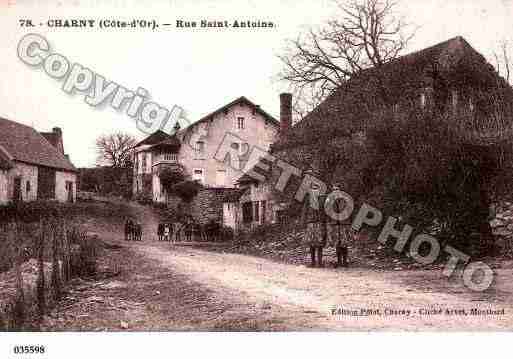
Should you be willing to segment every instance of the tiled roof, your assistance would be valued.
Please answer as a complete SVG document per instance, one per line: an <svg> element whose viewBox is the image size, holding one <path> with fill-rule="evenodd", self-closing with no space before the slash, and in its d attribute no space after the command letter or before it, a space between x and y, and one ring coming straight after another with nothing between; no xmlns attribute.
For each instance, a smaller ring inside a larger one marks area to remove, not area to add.
<svg viewBox="0 0 513 359"><path fill-rule="evenodd" d="M77 171L71 162L45 139L42 135L32 128L23 124L0 118L0 144L11 158L16 161L58 169L75 172Z"/></svg>
<svg viewBox="0 0 513 359"><path fill-rule="evenodd" d="M246 104L260 114L274 125L278 127L280 126L280 122L272 116L266 112L259 106L258 106L244 96L241 96L235 100L225 105L203 117L192 125L193 126L196 124L210 119L216 115L225 111L237 104L244 103Z"/></svg>
<svg viewBox="0 0 513 359"><path fill-rule="evenodd" d="M40 133L49 143L60 151L64 152L62 147L61 146L61 139L60 135L54 132L40 132Z"/></svg>
<svg viewBox="0 0 513 359"><path fill-rule="evenodd" d="M138 147L144 145L154 145L160 143L164 141L170 140L174 137L166 133L161 130L158 130L141 141L134 146L134 147Z"/></svg>
<svg viewBox="0 0 513 359"><path fill-rule="evenodd" d="M206 115L186 128L180 129L175 133L183 140L188 132L198 124L202 123L211 119L218 114L219 114L238 104L243 103L247 105L263 116L267 120L273 125L279 129L280 127L280 122L275 118L262 109L261 107L255 104L244 96L242 96L229 103Z"/></svg>
<svg viewBox="0 0 513 359"><path fill-rule="evenodd" d="M497 81L498 76L482 55L475 50L461 37L457 37L420 51L412 53L391 61L377 68L371 68L363 71L335 91L322 103L302 120L290 129L288 133L273 144L273 150L279 150L303 144L314 143L338 136L346 136L361 129L364 111L362 107L362 102L379 98L377 80L382 81L381 86L392 101L399 101L413 91L426 86L425 82L435 69L437 75L449 80L472 77L482 82Z"/></svg>
<svg viewBox="0 0 513 359"><path fill-rule="evenodd" d="M4 148L0 145L0 169L6 170L12 168L13 166L13 164L10 156Z"/></svg>
<svg viewBox="0 0 513 359"><path fill-rule="evenodd" d="M172 151L178 152L181 146L181 143L177 136L170 136L172 137L161 142L155 144L150 146L153 149L169 149Z"/></svg>

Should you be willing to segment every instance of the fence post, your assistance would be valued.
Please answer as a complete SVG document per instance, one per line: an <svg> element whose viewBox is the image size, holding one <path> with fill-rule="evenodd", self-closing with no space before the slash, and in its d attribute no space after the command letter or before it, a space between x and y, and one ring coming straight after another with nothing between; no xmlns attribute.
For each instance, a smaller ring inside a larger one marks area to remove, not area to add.
<svg viewBox="0 0 513 359"><path fill-rule="evenodd" d="M46 285L44 269L44 260L45 238L45 233L43 220L44 219L40 218L39 225L39 234L37 243L38 257L38 272L37 291L38 307L40 320L42 320L46 312Z"/></svg>
<svg viewBox="0 0 513 359"><path fill-rule="evenodd" d="M10 223L10 232L13 239L14 237L15 255L15 269L16 291L16 298L14 310L14 329L23 329L25 323L26 315L25 301L24 286L22 272L22 262L23 264L22 255L22 250L23 244L21 240L18 235L18 222Z"/></svg>
<svg viewBox="0 0 513 359"><path fill-rule="evenodd" d="M52 242L52 272L51 279L53 291L53 299L56 301L61 298L61 283L59 263L58 254L58 236L55 229L55 218L52 223L50 230L49 229L51 244Z"/></svg>
<svg viewBox="0 0 513 359"><path fill-rule="evenodd" d="M70 246L69 239L67 233L67 229L66 220L64 216L62 219L61 226L62 224L61 231L62 235L63 263L63 271L64 281L67 282L71 279L70 266Z"/></svg>

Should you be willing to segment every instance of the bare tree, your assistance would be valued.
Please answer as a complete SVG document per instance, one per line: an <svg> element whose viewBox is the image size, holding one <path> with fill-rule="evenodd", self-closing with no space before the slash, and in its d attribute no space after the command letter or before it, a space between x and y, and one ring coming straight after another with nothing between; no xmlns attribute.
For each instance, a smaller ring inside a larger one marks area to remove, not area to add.
<svg viewBox="0 0 513 359"><path fill-rule="evenodd" d="M107 164L113 167L126 167L130 161L133 148L137 142L135 138L125 133L118 132L114 134L101 136L96 141L96 147L98 155L97 163L100 165L103 164Z"/></svg>
<svg viewBox="0 0 513 359"><path fill-rule="evenodd" d="M379 67L401 55L415 34L415 29L401 18L396 16L396 2L389 0L352 0L348 1L334 0L340 15L317 29L311 29L294 40L289 40L284 55L278 56L283 64L283 69L278 75L278 79L288 83L295 99L294 107L296 119L301 119L302 115L315 107L335 89L339 87L352 77L364 70L371 67Z"/></svg>

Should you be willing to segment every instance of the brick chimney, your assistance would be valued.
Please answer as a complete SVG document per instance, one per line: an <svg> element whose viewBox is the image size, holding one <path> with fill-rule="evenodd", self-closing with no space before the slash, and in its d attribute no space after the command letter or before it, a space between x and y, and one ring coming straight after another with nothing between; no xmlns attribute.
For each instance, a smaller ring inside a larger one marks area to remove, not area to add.
<svg viewBox="0 0 513 359"><path fill-rule="evenodd" d="M288 132L292 125L292 93L281 93L280 96L280 114L281 132L281 136L285 136Z"/></svg>
<svg viewBox="0 0 513 359"><path fill-rule="evenodd" d="M64 154L63 140L62 129L59 127L56 127L52 128L52 133L55 135L56 139L56 143L52 144L63 154Z"/></svg>

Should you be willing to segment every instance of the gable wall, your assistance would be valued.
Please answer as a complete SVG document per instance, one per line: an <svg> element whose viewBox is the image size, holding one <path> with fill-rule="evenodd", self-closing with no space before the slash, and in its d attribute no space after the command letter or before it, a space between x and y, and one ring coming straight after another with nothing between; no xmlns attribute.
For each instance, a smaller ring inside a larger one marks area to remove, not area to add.
<svg viewBox="0 0 513 359"><path fill-rule="evenodd" d="M250 147L257 146L267 151L270 145L275 141L278 131L277 127L268 122L267 126L263 116L257 113L254 114L251 108L245 104L236 104L228 110L227 114L223 113L216 115L212 122L206 121L195 126L200 126L200 131L205 130L208 134L201 139L205 144L204 156L198 156L193 147L194 143L184 143L181 148L179 155L179 160L186 168L187 174L192 175L194 169L203 169L205 181L205 185L214 187L234 187L234 183L243 173L217 161L214 157L228 131L242 138ZM217 182L217 170L226 170L224 186ZM245 128L242 130L237 129L237 117L244 117Z"/></svg>

